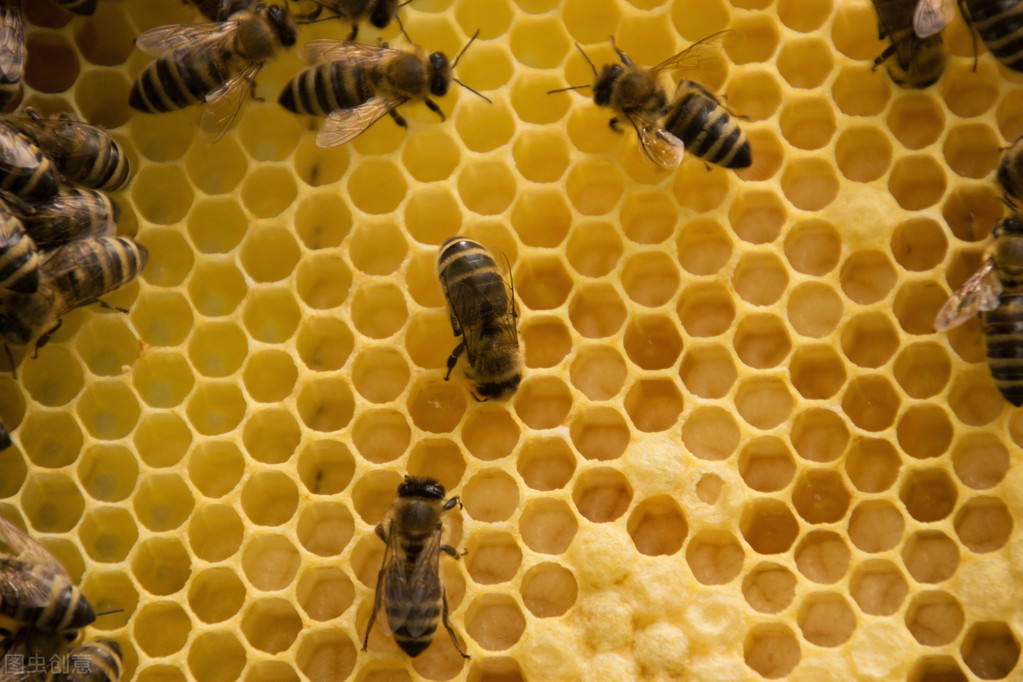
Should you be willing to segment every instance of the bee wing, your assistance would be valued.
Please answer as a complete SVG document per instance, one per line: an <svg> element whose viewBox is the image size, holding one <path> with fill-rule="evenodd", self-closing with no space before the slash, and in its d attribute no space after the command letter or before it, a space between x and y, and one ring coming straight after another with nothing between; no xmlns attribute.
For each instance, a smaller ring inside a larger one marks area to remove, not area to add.
<svg viewBox="0 0 1023 682"><path fill-rule="evenodd" d="M352 60L360 62L371 61L376 61L386 56L404 51L398 49L333 39L316 39L307 42L297 49L300 58L309 63L315 63L325 61L345 61Z"/></svg>
<svg viewBox="0 0 1023 682"><path fill-rule="evenodd" d="M413 565L411 573L402 582L402 594L390 602L392 610L389 614L389 626L393 630L404 625L410 637L417 637L423 634L433 623L423 618L407 618L413 606L435 604L441 597L441 586L439 574L439 557L441 541L441 529L437 528L424 544ZM399 603L408 606L401 609L401 619L397 618L396 607ZM404 567L398 565L396 570L404 573ZM398 597L404 600L399 602Z"/></svg>
<svg viewBox="0 0 1023 682"><path fill-rule="evenodd" d="M206 96L207 106L201 118L200 126L204 137L210 143L216 142L224 135L239 112L251 85L262 66L261 64L252 64L241 73L230 79L221 87Z"/></svg>
<svg viewBox="0 0 1023 682"><path fill-rule="evenodd" d="M482 326L490 321L499 318L508 318L502 328L506 330L508 344L518 348L515 322L514 295L508 283L502 277L500 281L505 288L507 299L507 308L503 310L493 310L494 292L475 285L479 280L471 277L449 284L448 295L451 304L448 308L457 322L465 345L465 352L470 365L474 364L479 352ZM463 319L461 313L465 313L467 319Z"/></svg>
<svg viewBox="0 0 1023 682"><path fill-rule="evenodd" d="M10 83L17 82L22 76L26 52L21 2L1 2L0 7L0 73L4 82Z"/></svg>
<svg viewBox="0 0 1023 682"><path fill-rule="evenodd" d="M964 323L978 312L993 310L999 305L999 297L1002 287L994 270L994 263L989 258L946 302L938 312L934 325L935 331L944 331L958 326Z"/></svg>
<svg viewBox="0 0 1023 682"><path fill-rule="evenodd" d="M67 575L66 570L59 560L42 545L30 537L13 523L4 517L0 515L0 537L16 554L17 560L30 564L42 565L57 574Z"/></svg>
<svg viewBox="0 0 1023 682"><path fill-rule="evenodd" d="M676 168L681 162L684 154L684 143L677 137L664 129L655 122L630 115L630 120L637 131L642 149L650 160L662 167L668 169Z"/></svg>
<svg viewBox="0 0 1023 682"><path fill-rule="evenodd" d="M170 24L154 27L144 32L135 39L137 47L150 55L158 57L170 51L184 47L198 50L205 49L209 43L218 41L236 31L239 25L238 21L227 21L223 22L189 23Z"/></svg>
<svg viewBox="0 0 1023 682"><path fill-rule="evenodd" d="M412 593L411 584L405 573L406 554L402 548L398 532L392 528L388 536L383 563L386 568L383 575L384 584L383 589L384 596L383 607L378 615L378 619L381 625L388 633L392 633L404 624L412 607L411 598Z"/></svg>
<svg viewBox="0 0 1023 682"><path fill-rule="evenodd" d="M952 20L955 10L955 0L918 0L914 13L913 20L914 31L919 38L926 38L938 33Z"/></svg>
<svg viewBox="0 0 1023 682"><path fill-rule="evenodd" d="M720 55L722 38L734 32L727 30L723 30L707 36L651 68L656 73L667 70L678 71L679 67L689 62L693 62L694 66L699 66L708 59L717 59Z"/></svg>
<svg viewBox="0 0 1023 682"><path fill-rule="evenodd" d="M316 141L318 146L326 148L342 145L354 139L391 110L407 101L404 97L393 95L374 97L357 107L338 109L333 111L327 116L323 126L317 135Z"/></svg>

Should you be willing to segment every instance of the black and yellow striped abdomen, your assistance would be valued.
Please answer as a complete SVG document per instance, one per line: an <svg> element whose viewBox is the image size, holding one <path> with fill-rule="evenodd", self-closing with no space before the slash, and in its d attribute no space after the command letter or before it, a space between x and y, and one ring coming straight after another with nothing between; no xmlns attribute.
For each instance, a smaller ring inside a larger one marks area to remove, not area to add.
<svg viewBox="0 0 1023 682"><path fill-rule="evenodd" d="M432 556L422 556L426 539L436 531L431 531L425 536L406 532L398 534L398 538L404 559L402 568L406 579L402 581L389 581L385 588L386 592L384 602L394 638L399 647L410 656L416 656L429 646L441 619L443 590L439 580L439 551ZM423 562L429 562L428 570L424 570ZM422 504L415 500L409 504Z"/></svg>
<svg viewBox="0 0 1023 682"><path fill-rule="evenodd" d="M118 205L104 193L95 190L70 188L65 190L43 203L37 204L33 213L23 216L22 221L26 231L39 248L47 248L82 238L112 235L116 229L116 222L120 213Z"/></svg>
<svg viewBox="0 0 1023 682"><path fill-rule="evenodd" d="M132 280L143 268L148 258L148 253L144 247L125 237L102 237L71 242L58 249L56 266L59 270L49 283L64 300L64 305L55 305L57 309L65 312L90 302ZM48 273L44 267L44 276Z"/></svg>
<svg viewBox="0 0 1023 682"><path fill-rule="evenodd" d="M36 243L28 235L20 220L5 210L0 210L0 294L6 291L28 294L35 292L39 285L39 267L40 259Z"/></svg>
<svg viewBox="0 0 1023 682"><path fill-rule="evenodd" d="M56 672L50 671L45 682L115 682L121 679L123 668L123 661L120 646L112 640L94 640L74 648L67 654L67 663Z"/></svg>
<svg viewBox="0 0 1023 682"><path fill-rule="evenodd" d="M1008 401L1016 406L1023 405L1023 290L1016 288L1002 292L1000 302L998 308L982 313L983 327L986 342L988 362L991 373L996 385Z"/></svg>
<svg viewBox="0 0 1023 682"><path fill-rule="evenodd" d="M304 70L296 76L286 85L279 98L279 103L288 110L301 114L324 115L337 109L357 107L372 98L377 91L369 70L354 60L325 62Z"/></svg>
<svg viewBox="0 0 1023 682"><path fill-rule="evenodd" d="M1009 68L1018 71L1023 71L1023 0L965 0L965 6L972 26L993 56Z"/></svg>
<svg viewBox="0 0 1023 682"><path fill-rule="evenodd" d="M0 125L0 188L28 202L36 202L44 200L56 194L59 187L59 179L56 168L52 162L33 141L7 125Z"/></svg>
<svg viewBox="0 0 1023 682"><path fill-rule="evenodd" d="M207 96L222 87L235 73L237 58L222 49L194 49L186 47L177 49L155 60L140 74L133 85L129 99L130 106L138 110L151 113L167 112L205 101Z"/></svg>
<svg viewBox="0 0 1023 682"><path fill-rule="evenodd" d="M706 161L726 168L737 169L749 167L752 163L751 149L747 138L735 118L717 99L712 93L693 81L682 80L679 84L675 99L669 109L663 125L664 129L679 138L685 144L685 151Z"/></svg>
<svg viewBox="0 0 1023 682"><path fill-rule="evenodd" d="M32 564L10 557L0 558L0 613L22 623L47 632L60 632L82 628L95 620L95 612L80 590L65 576L40 565Z"/></svg>

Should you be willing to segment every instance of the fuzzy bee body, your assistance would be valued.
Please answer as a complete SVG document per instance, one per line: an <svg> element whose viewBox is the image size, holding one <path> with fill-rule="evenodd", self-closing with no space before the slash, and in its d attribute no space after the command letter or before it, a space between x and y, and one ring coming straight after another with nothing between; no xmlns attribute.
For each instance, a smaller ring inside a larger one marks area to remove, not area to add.
<svg viewBox="0 0 1023 682"><path fill-rule="evenodd" d="M116 223L120 214L119 205L103 193L95 190L68 188L44 202L34 205L32 212L20 217L25 229L38 248L52 247L75 240L90 237L112 236L116 230Z"/></svg>
<svg viewBox="0 0 1023 682"><path fill-rule="evenodd" d="M194 5L203 15L211 21L224 21L236 13L248 9L253 0L185 0L190 4Z"/></svg>
<svg viewBox="0 0 1023 682"><path fill-rule="evenodd" d="M28 202L36 202L44 200L56 194L59 186L59 178L55 165L32 140L6 124L0 122L0 189Z"/></svg>
<svg viewBox="0 0 1023 682"><path fill-rule="evenodd" d="M521 382L522 364L516 325L517 314L513 288L505 280L492 256L480 243L467 238L453 237L440 246L437 264L441 287L448 301L449 313L454 335L462 339L448 358L445 380L449 379L460 355L465 352L468 363L465 373L482 399L505 397L515 392Z"/></svg>
<svg viewBox="0 0 1023 682"><path fill-rule="evenodd" d="M23 75L26 56L26 48L22 7L22 0L0 0L0 109L4 108L17 96Z"/></svg>
<svg viewBox="0 0 1023 682"><path fill-rule="evenodd" d="M12 441L9 433L3 423L0 423L0 452L8 448L12 445Z"/></svg>
<svg viewBox="0 0 1023 682"><path fill-rule="evenodd" d="M936 34L951 21L957 4L962 15L995 58L1008 68L1017 71L1023 71L1023 0L917 0L913 18L913 27L917 36L928 37Z"/></svg>
<svg viewBox="0 0 1023 682"><path fill-rule="evenodd" d="M68 648L68 644L76 638L76 632L57 633L42 631L30 626L23 626L14 634L4 631L4 637L0 644L0 652L6 661L18 661L22 663L22 672L6 669L6 675L0 677L5 682L119 682L123 670L123 661L120 645L110 640L85 641L82 645ZM31 658L37 662L35 666L24 664Z"/></svg>
<svg viewBox="0 0 1023 682"><path fill-rule="evenodd" d="M464 658L469 657L459 644L449 621L446 595L439 574L439 558L442 551L456 558L458 554L452 547L442 544L442 526L441 514L459 504L457 496L444 501L445 489L433 478L406 476L404 482L399 485L397 497L376 529L376 533L387 545L375 592L374 605L364 638L363 651L367 648L371 628L383 605L388 627L400 648L410 656L416 656L428 647L439 623L443 623L455 647Z"/></svg>
<svg viewBox="0 0 1023 682"><path fill-rule="evenodd" d="M62 672L52 676L52 682L118 682L123 672L123 661L120 646L112 640L93 640L71 649L68 653L69 661L67 667L73 672L67 673ZM77 675L75 670L82 670Z"/></svg>
<svg viewBox="0 0 1023 682"><path fill-rule="evenodd" d="M947 56L940 33L921 38L914 32L914 0L872 0L878 17L879 38L889 38L890 44L874 61L874 69L884 63L892 79L897 85L908 88L922 89L934 84L943 73L947 60Z"/></svg>
<svg viewBox="0 0 1023 682"><path fill-rule="evenodd" d="M1023 199L1023 137L1016 140L1010 147L1004 150L999 163L996 176L1006 195L1012 199L1017 200Z"/></svg>
<svg viewBox="0 0 1023 682"><path fill-rule="evenodd" d="M737 169L748 168L752 163L751 149L747 137L730 111L708 90L694 81L684 79L679 82L675 97L665 117L663 128L683 142L688 152L706 161L726 168Z"/></svg>
<svg viewBox="0 0 1023 682"><path fill-rule="evenodd" d="M11 292L22 294L30 294L38 290L40 277L39 272L40 258L37 245L29 236L23 224L15 215L8 211L5 205L0 204L0 299L4 293Z"/></svg>

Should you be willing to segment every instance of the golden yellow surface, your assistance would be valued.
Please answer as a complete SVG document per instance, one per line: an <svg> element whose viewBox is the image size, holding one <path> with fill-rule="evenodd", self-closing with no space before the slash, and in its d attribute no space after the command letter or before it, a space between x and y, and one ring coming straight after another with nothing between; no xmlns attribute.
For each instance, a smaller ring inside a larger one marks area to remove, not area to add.
<svg viewBox="0 0 1023 682"><path fill-rule="evenodd" d="M101 0L96 16L68 18L32 1L25 103L111 127L136 164L119 228L149 248L150 262L139 280L109 298L129 315L93 307L70 314L51 344L0 379L0 417L13 431L16 446L0 454L0 513L16 517L61 558L98 610L124 609L99 619L86 635L120 641L131 678L141 680L693 680L789 679L798 681L1020 679L1023 481L1019 464L1023 417L1000 396L989 376L979 324L934 334L933 317L947 296L976 269L991 226L1004 213L993 178L1001 147L1023 133L1023 80L983 53L974 72L970 36L959 18L944 33L952 58L941 82L924 91L902 91L870 63L883 48L870 2L855 0L414 0L400 11L411 37L452 56L480 28L455 75L493 100L490 105L458 87L440 101L446 123L421 105L406 105L407 133L384 119L348 147L321 151L313 142L320 119L296 117L275 104L280 89L302 65L291 50L259 74L257 94L227 136L211 148L198 139L199 108L158 116L133 113L126 104L132 79L150 59L132 49L133 36L155 25L198 18L179 0ZM575 41L599 64L613 60L609 35L639 63L655 64L708 34L728 28L724 68L687 73L726 96L752 141L754 165L736 174L689 158L673 173L645 161L630 130L616 136L586 92L546 95L546 90L593 80ZM463 662L442 630L426 653L411 661L379 630L359 653L384 546L373 533L405 472L437 477L465 506L445 516L464 560L441 559L454 624L473 659ZM522 387L507 403L473 401L463 381L443 382L445 359L455 344L434 269L436 247L454 233L479 239L512 262L527 367ZM345 37L350 26L331 21L303 28L300 38ZM373 43L379 34L363 24L360 39Z"/></svg>

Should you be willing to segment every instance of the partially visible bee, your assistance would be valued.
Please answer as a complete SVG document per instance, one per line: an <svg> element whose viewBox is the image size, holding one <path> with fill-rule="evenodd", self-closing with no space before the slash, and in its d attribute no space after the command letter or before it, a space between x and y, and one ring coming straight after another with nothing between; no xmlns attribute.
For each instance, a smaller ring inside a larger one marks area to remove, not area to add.
<svg viewBox="0 0 1023 682"><path fill-rule="evenodd" d="M964 18L975 30L974 45L976 54L976 35L978 35L995 58L1010 69L1023 72L1023 0L958 0L958 6ZM954 15L956 0L917 0L913 23L916 34L921 37L928 37L937 33L949 23Z"/></svg>
<svg viewBox="0 0 1023 682"><path fill-rule="evenodd" d="M21 221L0 201L0 298L7 292L26 294L34 293L39 287L39 274L40 258L36 243L30 238Z"/></svg>
<svg viewBox="0 0 1023 682"><path fill-rule="evenodd" d="M674 99L663 122L663 129L682 142L688 152L708 162L730 169L742 169L752 165L752 154L749 142L736 117L708 90L694 81L682 79L679 83Z"/></svg>
<svg viewBox="0 0 1023 682"><path fill-rule="evenodd" d="M56 194L59 186L59 176L53 163L36 144L13 128L0 121L0 189L10 193L28 202L42 201Z"/></svg>
<svg viewBox="0 0 1023 682"><path fill-rule="evenodd" d="M95 189L113 191L125 186L130 174L130 167L127 155L118 143L102 128L74 120L66 112L52 119L43 118L35 109L25 108L22 115L4 119L4 123L31 139L54 164L61 175L68 181Z"/></svg>
<svg viewBox="0 0 1023 682"><path fill-rule="evenodd" d="M397 495L375 533L387 544L375 592L373 611L368 622L362 650L367 650L370 631L383 604L388 628L401 649L414 658L429 646L440 620L446 629L456 649L465 659L470 657L459 644L449 620L446 594L439 577L439 556L442 551L457 559L460 555L452 546L442 544L442 512L461 504L457 495L444 502L445 490L434 478L407 476L398 487Z"/></svg>
<svg viewBox="0 0 1023 682"><path fill-rule="evenodd" d="M449 379L460 355L465 351L468 363L465 373L479 395L476 399L501 398L515 393L521 381L522 363L516 325L517 314L513 286L506 282L489 252L479 242L463 237L452 237L440 246L437 264L441 287L448 301L449 313L454 335L462 338L448 358L445 380Z"/></svg>
<svg viewBox="0 0 1023 682"><path fill-rule="evenodd" d="M0 651L7 665L1 678L6 682L28 682L38 680L49 682L119 682L123 669L123 661L120 646L112 640L99 640L87 641L79 646L68 649L68 643L75 638L75 633L55 633L45 632L29 627L23 627L14 634L5 631Z"/></svg>
<svg viewBox="0 0 1023 682"><path fill-rule="evenodd" d="M349 41L354 41L358 33L358 23L368 17L371 24L382 30L396 18L400 0L313 0L316 4L333 12L339 16L352 21L353 25L352 30L347 39Z"/></svg>
<svg viewBox="0 0 1023 682"><path fill-rule="evenodd" d="M74 13L81 15L92 15L97 7L97 0L55 0L58 5Z"/></svg>
<svg viewBox="0 0 1023 682"><path fill-rule="evenodd" d="M256 2L252 7L235 14L228 21L197 24L175 24L156 27L140 35L136 41L139 48L157 57L139 76L132 88L129 101L132 107L150 113L166 112L202 102L209 104L201 119L201 130L214 141L223 135L237 114L249 89L260 69L280 48L295 45L298 29L286 6Z"/></svg>
<svg viewBox="0 0 1023 682"><path fill-rule="evenodd" d="M6 450L8 448L12 445L12 441L9 433L1 421L0 423L0 451Z"/></svg>
<svg viewBox="0 0 1023 682"><path fill-rule="evenodd" d="M960 325L980 311L986 343L989 368L996 385L1006 399L1015 406L1023 405L1023 218L1015 214L1002 219L992 231L991 241L986 250L983 265L950 297L937 314L934 326L937 331L944 331Z"/></svg>
<svg viewBox="0 0 1023 682"><path fill-rule="evenodd" d="M395 109L412 99L422 99L427 107L445 119L443 111L428 95L445 96L452 81L479 95L452 76L452 71L465 51L479 32L469 40L452 64L441 51L427 55L417 47L408 50L331 40L313 40L303 45L298 52L306 61L319 63L302 71L286 85L279 98L279 103L292 112L328 116L317 137L319 147L337 146L354 139L387 113L400 127L407 127L405 120Z"/></svg>
<svg viewBox="0 0 1023 682"><path fill-rule="evenodd" d="M874 69L884 63L893 81L900 86L910 88L925 88L933 84L939 79L945 68L947 57L940 33L923 38L918 37L914 31L914 0L872 0L878 17L879 38L889 38L890 44L874 61Z"/></svg>
<svg viewBox="0 0 1023 682"><path fill-rule="evenodd" d="M236 13L248 9L253 0L187 0L185 1L197 7L202 14L211 21L224 21Z"/></svg>
<svg viewBox="0 0 1023 682"><path fill-rule="evenodd" d="M112 236L116 230L116 222L120 215L119 206L105 194L96 190L72 188L65 188L52 198L34 205L31 212L21 216L21 221L32 240L41 248L53 247L73 240L91 237Z"/></svg>
<svg viewBox="0 0 1023 682"><path fill-rule="evenodd" d="M22 8L22 0L0 0L0 109L6 107L18 94L26 57L26 48Z"/></svg>
<svg viewBox="0 0 1023 682"><path fill-rule="evenodd" d="M147 250L130 239L122 237L100 237L74 241L47 252L40 266L40 283L38 291L32 294L12 294L0 298L0 338L13 345L25 345L35 338L37 349L43 346L60 325L62 316L75 308L98 301L100 297L132 280L143 269L148 257Z"/></svg>
<svg viewBox="0 0 1023 682"><path fill-rule="evenodd" d="M1010 147L1003 150L997 171L997 179L1007 196L1016 200L1023 199L1023 137L1019 137Z"/></svg>

